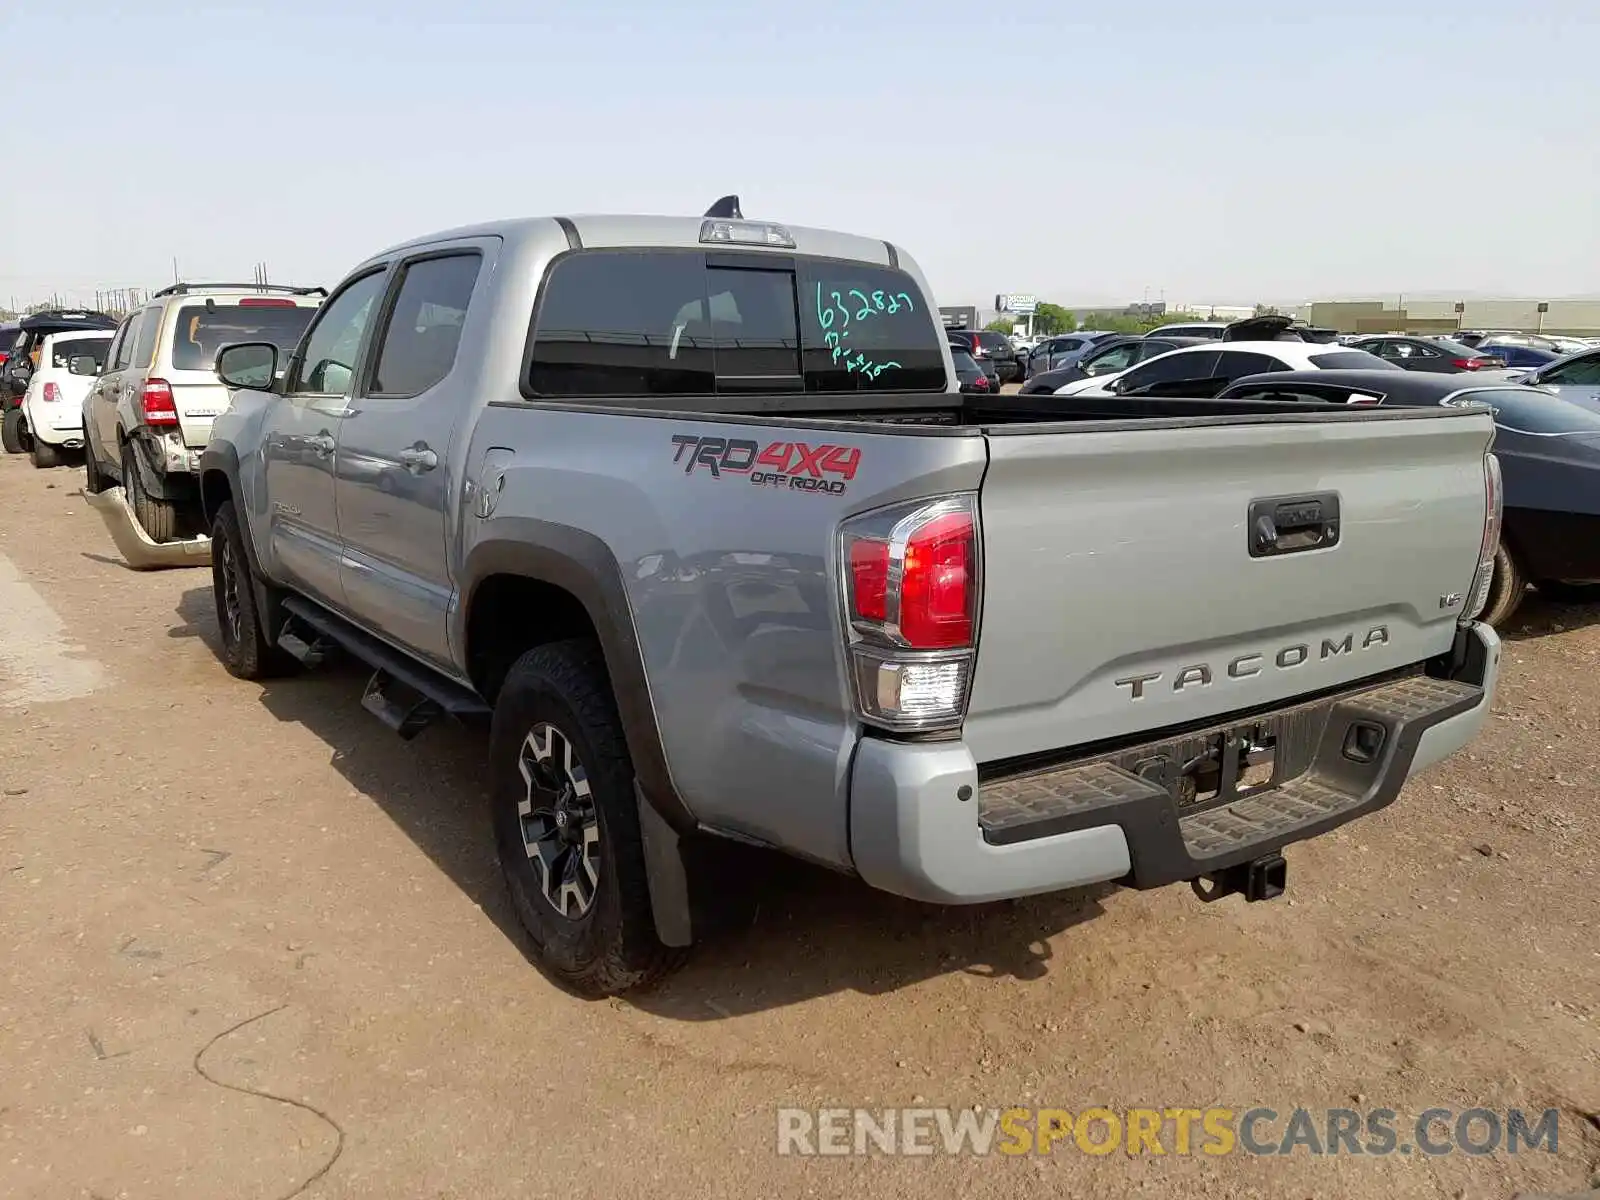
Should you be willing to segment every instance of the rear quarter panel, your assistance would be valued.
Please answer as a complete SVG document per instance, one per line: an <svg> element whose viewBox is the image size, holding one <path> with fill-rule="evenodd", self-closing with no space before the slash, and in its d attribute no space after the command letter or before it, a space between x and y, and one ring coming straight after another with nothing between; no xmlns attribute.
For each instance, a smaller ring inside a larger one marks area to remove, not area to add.
<svg viewBox="0 0 1600 1200"><path fill-rule="evenodd" d="M463 553L519 517L534 517L598 536L614 556L627 596L661 741L675 789L702 823L745 835L833 865L848 866L846 780L858 729L847 685L835 546L838 522L853 513L918 496L978 488L985 462L984 440L976 435L928 436L808 428L786 423L571 411L525 405L497 405L484 410L473 436L473 461L495 446L512 454L494 517L463 519ZM831 490L802 490L764 478L768 470L744 465L767 453L773 457L797 443L860 450L854 473L827 475Z"/></svg>

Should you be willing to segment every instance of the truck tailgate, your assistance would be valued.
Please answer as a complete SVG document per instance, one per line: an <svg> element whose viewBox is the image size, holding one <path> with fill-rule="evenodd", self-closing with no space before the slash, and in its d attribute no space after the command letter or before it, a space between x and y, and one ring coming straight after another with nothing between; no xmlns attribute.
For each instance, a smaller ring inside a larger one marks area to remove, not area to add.
<svg viewBox="0 0 1600 1200"><path fill-rule="evenodd" d="M988 429L989 461L980 496L985 580L977 659L965 738L980 763L1090 743L1287 700L1406 666L1449 650L1478 559L1486 508L1483 456L1494 434L1489 414L1443 410L1368 413L1096 426ZM1260 515L1276 513L1285 527L1333 518L1332 536L1301 549L1309 534L1280 533L1281 553L1261 555Z"/></svg>

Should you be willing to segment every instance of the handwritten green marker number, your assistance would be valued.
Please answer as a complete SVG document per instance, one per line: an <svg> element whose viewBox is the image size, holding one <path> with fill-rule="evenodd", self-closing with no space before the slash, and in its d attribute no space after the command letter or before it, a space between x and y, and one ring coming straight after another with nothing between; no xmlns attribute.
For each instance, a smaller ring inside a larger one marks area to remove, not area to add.
<svg viewBox="0 0 1600 1200"><path fill-rule="evenodd" d="M833 364L843 363L847 372L875 379L885 371L903 365L895 360L879 362L846 345L852 323L858 323L882 316L915 311L915 307L908 293L865 292L854 287L843 293L831 290L826 293L832 304L824 304L824 285L820 281L815 287L815 301L818 324L824 331L824 344L830 351ZM845 294L860 304L853 313L844 303Z"/></svg>

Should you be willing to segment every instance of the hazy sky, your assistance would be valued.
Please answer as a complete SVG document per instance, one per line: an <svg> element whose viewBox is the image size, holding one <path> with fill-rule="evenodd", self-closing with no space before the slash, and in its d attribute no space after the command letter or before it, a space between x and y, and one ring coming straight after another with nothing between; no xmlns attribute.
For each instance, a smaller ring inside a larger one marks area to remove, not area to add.
<svg viewBox="0 0 1600 1200"><path fill-rule="evenodd" d="M174 255L184 276L239 279L264 259L274 280L332 283L354 262L398 239L483 218L592 211L700 213L720 193L738 191L747 214L869 233L902 243L923 265L941 303L989 303L999 290L1070 300L1233 301L1429 291L1558 296L1600 290L1600 0L1340 0L1145 0L1144 4L871 0L550 3L546 0L277 0L269 4L11 0L0 15L7 128L0 196L0 302L170 281Z"/></svg>

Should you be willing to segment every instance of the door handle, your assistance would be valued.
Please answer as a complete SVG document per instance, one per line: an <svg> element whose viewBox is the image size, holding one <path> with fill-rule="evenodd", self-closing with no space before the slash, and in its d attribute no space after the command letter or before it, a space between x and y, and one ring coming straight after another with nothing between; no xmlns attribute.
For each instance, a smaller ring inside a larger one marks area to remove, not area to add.
<svg viewBox="0 0 1600 1200"><path fill-rule="evenodd" d="M419 443L401 450L397 456L399 463L412 473L421 473L435 469L438 464L437 454L424 443Z"/></svg>
<svg viewBox="0 0 1600 1200"><path fill-rule="evenodd" d="M336 444L332 436L324 432L307 439L318 457L325 458L330 457L334 452Z"/></svg>

